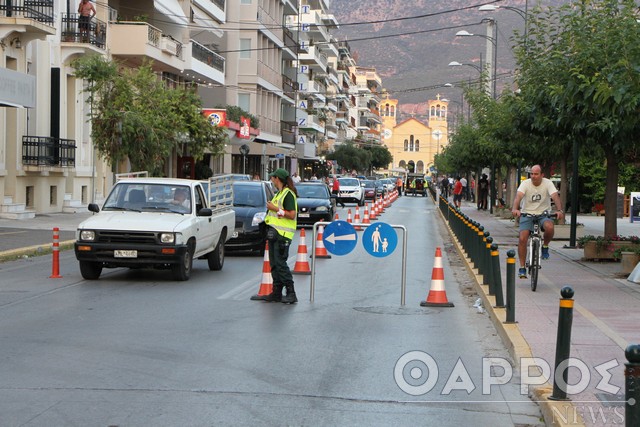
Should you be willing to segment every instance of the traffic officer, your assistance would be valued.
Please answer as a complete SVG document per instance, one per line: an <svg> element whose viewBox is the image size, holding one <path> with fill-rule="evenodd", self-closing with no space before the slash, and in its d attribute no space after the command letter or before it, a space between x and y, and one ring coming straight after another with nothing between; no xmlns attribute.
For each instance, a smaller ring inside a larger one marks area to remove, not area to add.
<svg viewBox="0 0 640 427"><path fill-rule="evenodd" d="M278 191L271 201L267 203L267 214L265 220L267 227L267 239L269 246L269 259L273 281L273 292L264 298L265 301L292 304L297 302L292 274L287 263L290 245L296 231L297 223L297 193L294 182L285 169L279 168L269 175L271 181ZM286 288L286 295L282 296L283 287Z"/></svg>

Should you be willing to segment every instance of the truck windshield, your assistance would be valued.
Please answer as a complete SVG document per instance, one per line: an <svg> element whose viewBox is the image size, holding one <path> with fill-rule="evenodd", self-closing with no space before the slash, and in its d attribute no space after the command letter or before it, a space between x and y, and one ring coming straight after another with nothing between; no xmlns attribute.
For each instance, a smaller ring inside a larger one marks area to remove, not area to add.
<svg viewBox="0 0 640 427"><path fill-rule="evenodd" d="M120 183L115 186L104 203L103 210L159 211L158 210L183 214L190 213L192 208L191 193L190 188L186 186L163 184L142 184L128 182L130 183Z"/></svg>

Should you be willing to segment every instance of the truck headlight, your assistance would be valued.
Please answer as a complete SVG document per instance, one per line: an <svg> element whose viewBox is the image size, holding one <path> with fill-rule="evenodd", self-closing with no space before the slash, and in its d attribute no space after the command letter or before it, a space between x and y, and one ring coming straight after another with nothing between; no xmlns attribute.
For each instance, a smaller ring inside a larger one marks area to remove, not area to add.
<svg viewBox="0 0 640 427"><path fill-rule="evenodd" d="M91 230L81 230L80 233L80 240L85 241L94 241L95 239L95 231Z"/></svg>
<svg viewBox="0 0 640 427"><path fill-rule="evenodd" d="M160 242L162 243L169 244L173 244L175 241L175 234L173 233L161 233L160 236Z"/></svg>

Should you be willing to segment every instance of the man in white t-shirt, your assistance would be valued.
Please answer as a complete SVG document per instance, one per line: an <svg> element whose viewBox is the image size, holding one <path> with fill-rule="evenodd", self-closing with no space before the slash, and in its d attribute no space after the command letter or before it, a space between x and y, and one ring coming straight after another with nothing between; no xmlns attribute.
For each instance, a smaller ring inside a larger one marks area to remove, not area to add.
<svg viewBox="0 0 640 427"><path fill-rule="evenodd" d="M516 196L513 203L512 212L516 218L520 218L519 227L519 233L518 254L520 263L519 274L519 278L527 278L526 273L525 262L527 247L527 243L530 232L533 228L533 222L531 217L521 216L522 213L537 215L551 211L551 199L555 203L557 218L561 220L564 216L559 195L553 183L548 179L543 177L540 165L536 165L531 168L529 179L523 181L518 188ZM544 230L543 238L542 259L549 259L549 251L548 244L552 240L554 233L554 223L551 218L547 217L540 221L541 226Z"/></svg>
<svg viewBox="0 0 640 427"><path fill-rule="evenodd" d="M460 180L462 187L462 194L464 199L467 200L468 198L467 186L468 184L466 179L463 175L460 179Z"/></svg>

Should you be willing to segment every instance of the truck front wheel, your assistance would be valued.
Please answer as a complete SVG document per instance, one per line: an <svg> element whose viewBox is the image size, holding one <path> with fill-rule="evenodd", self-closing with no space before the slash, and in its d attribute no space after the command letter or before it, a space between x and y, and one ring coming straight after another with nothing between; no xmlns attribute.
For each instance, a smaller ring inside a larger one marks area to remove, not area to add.
<svg viewBox="0 0 640 427"><path fill-rule="evenodd" d="M80 270L82 277L86 280L95 280L99 278L101 274L102 268L103 268L101 263L97 262L83 261L79 261Z"/></svg>
<svg viewBox="0 0 640 427"><path fill-rule="evenodd" d="M185 252L180 262L177 264L172 265L172 272L175 280L180 281L185 281L189 279L191 274L193 259L191 245Z"/></svg>
<svg viewBox="0 0 640 427"><path fill-rule="evenodd" d="M223 233L220 238L214 251L210 252L207 257L209 269L213 271L222 270L224 263L224 243L226 239L226 235Z"/></svg>

